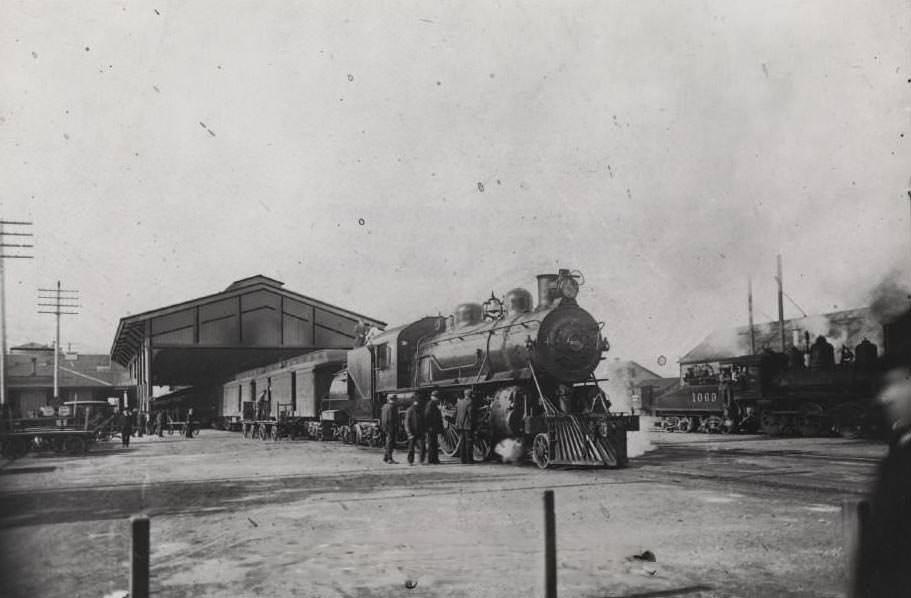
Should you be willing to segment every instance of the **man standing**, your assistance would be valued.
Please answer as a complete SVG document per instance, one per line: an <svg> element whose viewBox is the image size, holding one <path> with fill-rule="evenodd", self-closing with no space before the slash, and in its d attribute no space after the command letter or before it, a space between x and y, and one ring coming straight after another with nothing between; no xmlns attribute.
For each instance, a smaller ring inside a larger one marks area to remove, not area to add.
<svg viewBox="0 0 911 598"><path fill-rule="evenodd" d="M443 432L443 424L442 415L439 406L440 395L438 391L434 390L431 394L430 399L426 407L424 415L425 434L426 434L425 444L428 453L427 460L428 464L439 464L439 454L438 435Z"/></svg>
<svg viewBox="0 0 911 598"><path fill-rule="evenodd" d="M408 453L407 458L409 465L414 465L415 451L416 446L420 448L420 461L424 462L426 458L426 447L424 441L424 420L423 413L420 407L419 399L415 398L412 404L407 410L405 416L405 428L408 439Z"/></svg>
<svg viewBox="0 0 911 598"><path fill-rule="evenodd" d="M456 402L456 412L455 427L459 434L460 438L460 462L463 464L473 464L473 431L474 419L472 393L471 389L464 389L462 397Z"/></svg>
<svg viewBox="0 0 911 598"><path fill-rule="evenodd" d="M160 410L156 412L155 423L155 432L158 437L163 437L164 419L164 410Z"/></svg>
<svg viewBox="0 0 911 598"><path fill-rule="evenodd" d="M858 557L851 596L869 598L906 596L911 586L911 368L903 367L889 372L885 378L885 386L878 397L893 425L888 454L880 465L870 499L869 519L860 532Z"/></svg>
<svg viewBox="0 0 911 598"><path fill-rule="evenodd" d="M123 413L121 425L121 432L122 446L128 448L133 431L133 415L128 408Z"/></svg>
<svg viewBox="0 0 911 598"><path fill-rule="evenodd" d="M385 435L385 449L384 462L391 464L398 463L393 458L393 451L399 427L399 416L398 411L393 401L392 397L387 397L386 402L383 406L381 412L380 423L381 429Z"/></svg>
<svg viewBox="0 0 911 598"><path fill-rule="evenodd" d="M256 420L263 420L267 419L267 410L266 406L267 398L267 391L263 390L260 394L257 401L256 406Z"/></svg>
<svg viewBox="0 0 911 598"><path fill-rule="evenodd" d="M187 414L187 419L185 433L186 438L192 438L192 429L194 413L193 412L193 408L189 408Z"/></svg>

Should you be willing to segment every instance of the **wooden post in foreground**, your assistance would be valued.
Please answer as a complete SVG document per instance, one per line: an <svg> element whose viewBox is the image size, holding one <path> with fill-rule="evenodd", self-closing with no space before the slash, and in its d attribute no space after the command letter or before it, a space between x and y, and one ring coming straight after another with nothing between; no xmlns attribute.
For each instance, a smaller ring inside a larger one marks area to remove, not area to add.
<svg viewBox="0 0 911 598"><path fill-rule="evenodd" d="M863 580L859 579L859 551L862 544L870 513L870 504L864 500L842 500L842 527L845 552L846 594L847 598L858 598L863 594L862 587Z"/></svg>
<svg viewBox="0 0 911 598"><path fill-rule="evenodd" d="M554 494L552 490L546 490L543 495L544 503L545 527L545 598L557 598L557 568L555 527L554 502Z"/></svg>
<svg viewBox="0 0 911 598"><path fill-rule="evenodd" d="M132 546L130 577L130 598L149 598L150 537L150 519L144 515L133 515L130 520L131 524Z"/></svg>

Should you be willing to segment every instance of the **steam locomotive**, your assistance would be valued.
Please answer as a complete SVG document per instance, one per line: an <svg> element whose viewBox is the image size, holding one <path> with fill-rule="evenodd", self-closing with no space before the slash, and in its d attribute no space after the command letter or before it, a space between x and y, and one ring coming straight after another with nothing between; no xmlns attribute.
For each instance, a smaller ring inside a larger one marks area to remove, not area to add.
<svg viewBox="0 0 911 598"><path fill-rule="evenodd" d="M638 429L638 416L611 412L609 401L592 373L609 347L598 322L575 302L581 284L585 283L580 273L561 269L558 274L538 275L538 306L526 289L512 289L501 300L493 295L484 303L463 303L449 317L431 316L377 333L347 354L346 367L333 378L326 398L321 401L320 434L362 444L378 445L383 437L377 421L382 404L389 400L403 410L415 400L424 401L432 389L440 393L445 429L440 439L441 450L449 457L458 453L460 440L452 426L455 402L466 388L476 391L478 423L472 449L476 460L491 459L497 444L509 439L523 453L530 451L533 460L541 469L554 465L624 466L627 462L626 432Z"/></svg>
<svg viewBox="0 0 911 598"><path fill-rule="evenodd" d="M680 383L656 396L651 387L643 387L641 394L641 413L656 417L655 424L659 429L682 432L759 432L769 435L817 436L836 433L849 438L880 435L884 430L883 417L875 402L883 372L899 365L911 365L911 311L881 325L878 335L883 343L881 347L865 338L851 350L843 346L837 364L835 347L822 335L812 339L808 333L794 335L793 343L784 353L767 349L758 354L720 359L711 362L682 364Z"/></svg>

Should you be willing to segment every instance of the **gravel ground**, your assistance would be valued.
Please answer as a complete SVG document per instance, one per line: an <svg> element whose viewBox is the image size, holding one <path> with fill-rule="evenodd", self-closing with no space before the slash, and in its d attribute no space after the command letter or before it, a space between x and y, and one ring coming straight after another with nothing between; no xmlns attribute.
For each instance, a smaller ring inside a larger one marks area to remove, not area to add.
<svg viewBox="0 0 911 598"><path fill-rule="evenodd" d="M157 596L469 597L539 597L543 588L542 490L552 488L556 497L560 596L588 597L653 596L839 596L845 580L840 504L863 493L883 446L839 439L764 439L756 437L640 433L630 442L637 452L648 450L623 470L539 470L533 466L486 464L467 467L449 462L439 466L384 465L381 452L333 443L243 440L239 434L204 430L198 438L136 438L129 450L108 443L84 457L32 456L0 467L0 596L102 596L128 587L129 515L143 511L152 517L152 586ZM655 553L655 562L629 558L646 550Z"/></svg>

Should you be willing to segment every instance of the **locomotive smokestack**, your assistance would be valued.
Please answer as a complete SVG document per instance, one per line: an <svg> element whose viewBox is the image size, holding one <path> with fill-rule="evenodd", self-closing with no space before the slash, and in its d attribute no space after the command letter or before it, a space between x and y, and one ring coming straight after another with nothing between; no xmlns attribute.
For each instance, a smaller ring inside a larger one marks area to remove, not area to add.
<svg viewBox="0 0 911 598"><path fill-rule="evenodd" d="M557 286L558 274L542 274L537 276L538 286L538 305L536 309L541 309L549 307L552 303L557 293Z"/></svg>

